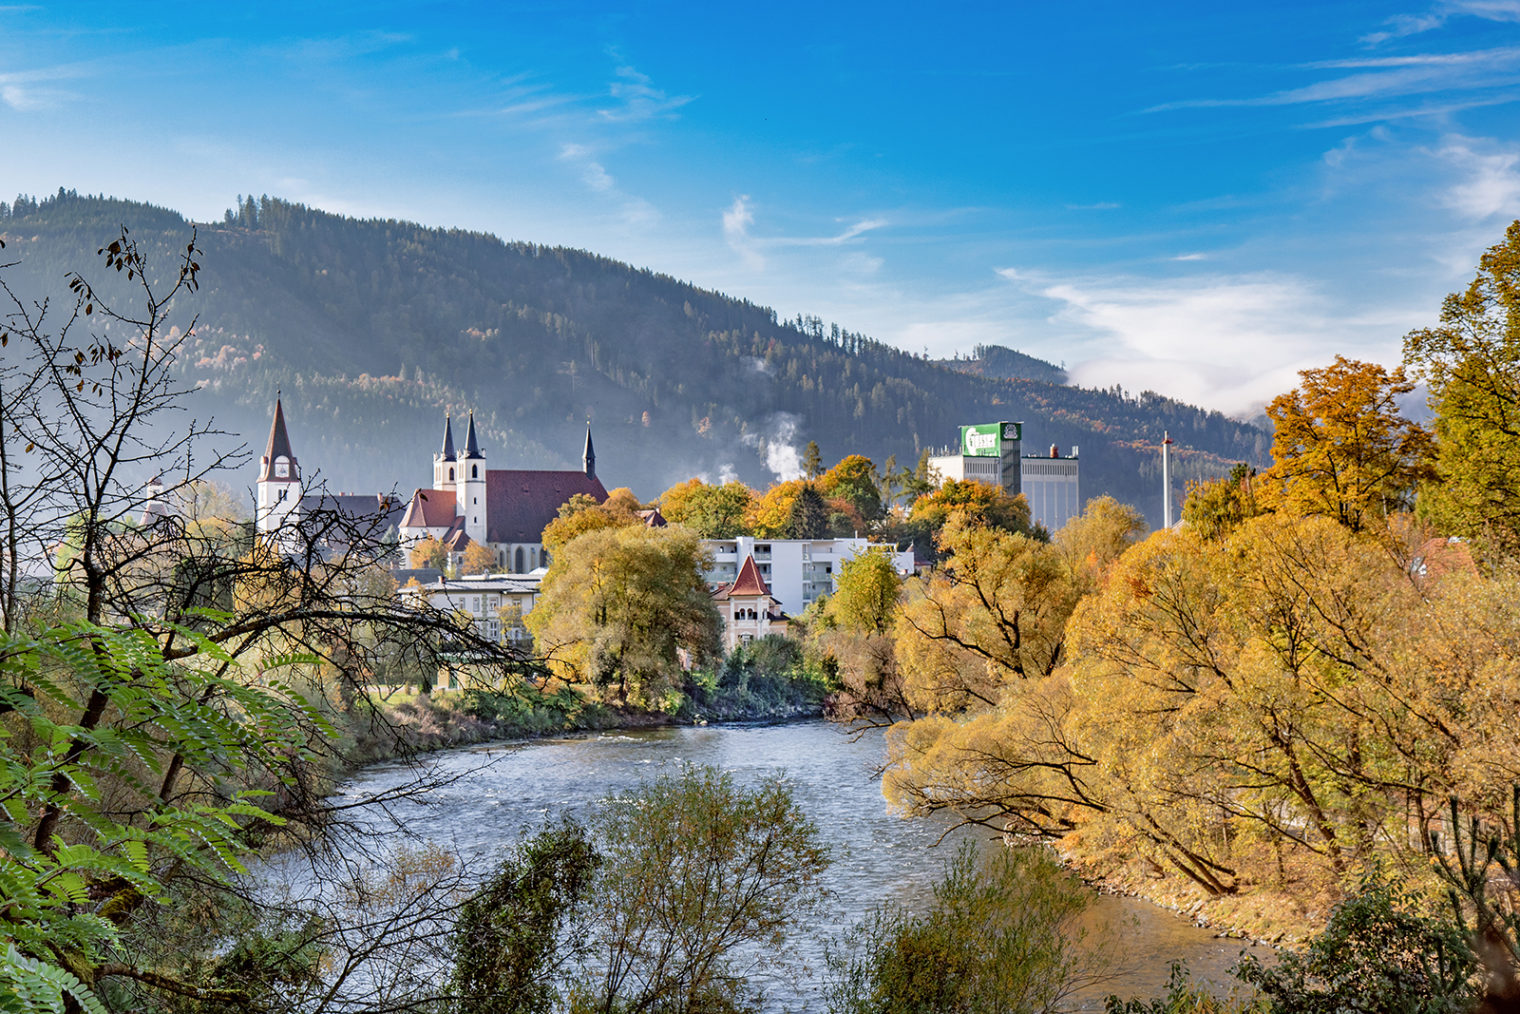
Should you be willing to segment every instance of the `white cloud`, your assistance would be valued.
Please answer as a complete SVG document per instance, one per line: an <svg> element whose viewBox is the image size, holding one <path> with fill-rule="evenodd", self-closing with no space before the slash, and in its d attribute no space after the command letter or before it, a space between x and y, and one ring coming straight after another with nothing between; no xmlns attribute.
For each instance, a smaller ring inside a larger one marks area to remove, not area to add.
<svg viewBox="0 0 1520 1014"><path fill-rule="evenodd" d="M1207 255L1200 252L1193 252L1173 256L1171 260L1179 262L1190 262L1201 261L1207 259Z"/></svg>
<svg viewBox="0 0 1520 1014"><path fill-rule="evenodd" d="M1236 414L1249 413L1296 383L1297 370L1326 363L1336 352L1393 362L1398 358L1398 336L1416 322L1386 317L1351 320L1312 284L1296 276L1265 273L1156 281L1127 278L1049 280L1042 282L1005 270L999 274L1038 288L1039 294L1058 305L1051 322L1083 338L1075 343L1072 359L1082 359L1070 372L1074 383L1090 386L1121 385L1128 390L1153 389L1192 403Z"/></svg>
<svg viewBox="0 0 1520 1014"><path fill-rule="evenodd" d="M756 248L749 233L750 228L754 222L754 217L749 205L749 195L739 195L734 200L731 206L722 213L722 227L724 238L729 247L739 254L750 268L758 271L764 268L764 259Z"/></svg>
<svg viewBox="0 0 1520 1014"><path fill-rule="evenodd" d="M1442 202L1468 219L1476 221L1520 216L1520 150L1490 146L1483 151L1485 142L1464 138L1449 139L1437 152L1437 156L1456 169L1463 179L1449 187Z"/></svg>
<svg viewBox="0 0 1520 1014"><path fill-rule="evenodd" d="M1117 202L1099 202L1087 204L1065 204L1066 210L1079 211L1099 211L1119 209L1122 205Z"/></svg>

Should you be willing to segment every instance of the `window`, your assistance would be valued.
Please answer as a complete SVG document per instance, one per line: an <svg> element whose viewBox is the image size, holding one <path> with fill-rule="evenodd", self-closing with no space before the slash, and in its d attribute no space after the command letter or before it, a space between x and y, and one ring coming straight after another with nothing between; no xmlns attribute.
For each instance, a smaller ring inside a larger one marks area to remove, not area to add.
<svg viewBox="0 0 1520 1014"><path fill-rule="evenodd" d="M283 488L278 491L277 501L285 501L287 497L288 489Z"/></svg>
<svg viewBox="0 0 1520 1014"><path fill-rule="evenodd" d="M478 466L472 465L471 474L471 479L478 478Z"/></svg>
<svg viewBox="0 0 1520 1014"><path fill-rule="evenodd" d="M452 467L448 471L448 480L452 482L455 478L455 471Z"/></svg>
<svg viewBox="0 0 1520 1014"><path fill-rule="evenodd" d="M519 573L525 572L524 564L525 560L525 553L523 547L518 547L515 552L515 561L514 572Z"/></svg>

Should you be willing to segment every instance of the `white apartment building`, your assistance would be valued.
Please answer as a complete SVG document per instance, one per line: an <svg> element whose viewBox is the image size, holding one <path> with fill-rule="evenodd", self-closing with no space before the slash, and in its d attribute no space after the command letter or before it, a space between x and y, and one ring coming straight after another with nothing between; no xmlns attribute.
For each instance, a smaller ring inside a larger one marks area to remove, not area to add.
<svg viewBox="0 0 1520 1014"><path fill-rule="evenodd" d="M545 572L542 568L528 574L486 574L439 580L428 584L403 586L398 593L404 601L425 601L438 609L470 616L479 636L486 639L527 645L532 639L522 621L535 604Z"/></svg>
<svg viewBox="0 0 1520 1014"><path fill-rule="evenodd" d="M712 556L713 564L704 576L710 585L730 585L737 580L740 569L747 558L752 558L772 597L786 614L797 615L819 597L833 592L837 587L838 574L845 562L869 550L889 553L897 571L904 576L913 574L915 562L911 547L902 551L894 545L871 543L866 538L849 538L806 540L775 539L741 536L736 538L702 540L702 545Z"/></svg>

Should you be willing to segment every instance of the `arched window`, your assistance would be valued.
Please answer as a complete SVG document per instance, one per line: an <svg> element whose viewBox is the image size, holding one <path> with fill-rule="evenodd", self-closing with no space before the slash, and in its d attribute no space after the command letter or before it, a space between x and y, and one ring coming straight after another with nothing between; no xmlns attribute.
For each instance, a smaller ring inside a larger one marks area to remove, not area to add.
<svg viewBox="0 0 1520 1014"><path fill-rule="evenodd" d="M472 479L478 478L478 466L472 464L471 475Z"/></svg>
<svg viewBox="0 0 1520 1014"><path fill-rule="evenodd" d="M449 481L454 481L455 477L455 470L451 467L448 473L448 477Z"/></svg>
<svg viewBox="0 0 1520 1014"><path fill-rule="evenodd" d="M519 573L524 573L525 551L520 547L515 550L515 561L514 572Z"/></svg>

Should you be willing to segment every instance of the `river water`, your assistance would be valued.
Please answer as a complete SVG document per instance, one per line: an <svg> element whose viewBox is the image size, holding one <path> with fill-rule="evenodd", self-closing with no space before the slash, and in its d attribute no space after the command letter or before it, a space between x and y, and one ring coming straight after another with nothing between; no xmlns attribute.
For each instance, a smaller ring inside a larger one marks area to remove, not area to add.
<svg viewBox="0 0 1520 1014"><path fill-rule="evenodd" d="M885 756L879 730L854 739L835 725L818 721L775 725L686 727L614 732L452 750L430 758L436 774L459 777L430 793L423 804L402 802L363 817L374 836L413 837L455 850L469 859L487 859L563 814L587 819L599 801L685 763L711 764L731 772L742 785L784 772L797 802L816 823L835 856L826 877L828 905L788 941L792 964L756 977L766 993L766 1011L818 1010L823 941L840 936L874 906L890 900L911 907L923 903L960 836L988 837L984 830L961 829L935 845L951 826L950 820L904 819L888 811L873 769ZM1170 960L1184 959L1197 977L1221 983L1242 949L1241 941L1220 938L1167 911L1133 899L1097 895L1087 917L1089 939L1107 941L1113 979L1078 996L1084 1009L1101 1009L1104 995L1154 996L1164 992ZM341 793L354 800L403 784L417 773L399 764L366 768Z"/></svg>

